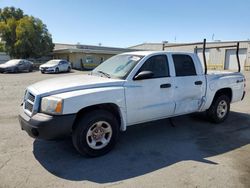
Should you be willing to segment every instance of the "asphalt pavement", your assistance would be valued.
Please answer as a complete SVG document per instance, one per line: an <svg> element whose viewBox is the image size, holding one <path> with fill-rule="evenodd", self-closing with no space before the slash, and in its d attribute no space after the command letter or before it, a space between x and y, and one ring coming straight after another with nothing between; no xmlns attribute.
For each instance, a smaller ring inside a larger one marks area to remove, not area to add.
<svg viewBox="0 0 250 188"><path fill-rule="evenodd" d="M250 72L245 72L247 80L247 95L243 101L232 105L228 119L223 124L211 124L203 113L183 116L173 118L173 127L168 119L129 127L126 132L122 133L115 149L106 155L98 158L88 158L80 156L74 149L70 138L54 141L34 140L21 130L17 118L24 91L27 86L38 81L54 77L86 73L78 71L67 74L42 74L38 72L14 74L0 74L0 187L72 187L238 187L250 187Z"/></svg>

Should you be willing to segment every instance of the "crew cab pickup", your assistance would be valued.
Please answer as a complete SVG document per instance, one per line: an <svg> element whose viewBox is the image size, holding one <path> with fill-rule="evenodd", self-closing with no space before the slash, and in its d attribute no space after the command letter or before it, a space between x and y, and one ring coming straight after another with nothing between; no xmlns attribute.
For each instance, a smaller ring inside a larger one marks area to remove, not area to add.
<svg viewBox="0 0 250 188"><path fill-rule="evenodd" d="M201 112L206 111L211 121L217 123L223 122L227 118L230 108L230 103L241 101L244 97L245 91L245 79L241 72L217 72L215 71L204 74L204 69L196 53L168 52L164 51L158 52L145 51L125 53L112 57L101 64L88 75L84 74L61 77L47 80L36 83L30 86L26 89L24 99L20 111L19 120L22 128L32 137L40 139L53 139L71 134L74 147L82 154L93 156L99 156L105 154L113 148L119 136L119 131L125 131L127 126L196 112Z"/></svg>

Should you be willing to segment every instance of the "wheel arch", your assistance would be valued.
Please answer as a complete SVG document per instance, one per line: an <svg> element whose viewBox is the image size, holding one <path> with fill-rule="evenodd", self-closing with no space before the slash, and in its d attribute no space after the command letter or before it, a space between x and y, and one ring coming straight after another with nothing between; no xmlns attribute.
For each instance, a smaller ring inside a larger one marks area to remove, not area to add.
<svg viewBox="0 0 250 188"><path fill-rule="evenodd" d="M222 95L225 95L229 97L230 101L231 104L232 98L233 97L232 94L233 96L232 89L230 88L221 88L223 89L219 89L218 92L217 90L213 98L213 101L218 97Z"/></svg>
<svg viewBox="0 0 250 188"><path fill-rule="evenodd" d="M102 104L98 104L89 106L83 108L77 112L75 120L73 124L72 129L73 131L76 127L76 123L80 117L81 117L85 114L95 110L101 110L99 109L105 110L113 114L117 119L120 126L120 130L124 131L126 130L126 126L124 122L124 118L120 109L119 106L113 103L100 103Z"/></svg>

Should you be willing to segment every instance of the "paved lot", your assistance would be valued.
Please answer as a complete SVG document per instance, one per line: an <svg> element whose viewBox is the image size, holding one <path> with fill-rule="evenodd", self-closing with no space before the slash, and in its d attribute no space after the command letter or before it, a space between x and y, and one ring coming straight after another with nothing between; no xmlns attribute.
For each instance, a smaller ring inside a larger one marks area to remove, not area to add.
<svg viewBox="0 0 250 188"><path fill-rule="evenodd" d="M123 133L116 147L111 153L99 158L83 158L74 149L69 138L64 140L52 141L33 140L25 132L20 130L17 118L19 108L24 92L25 87L32 83L45 79L65 75L43 75L38 72L19 74L0 74L0 187L106 187L250 187L250 72L246 72L248 81L247 88L248 94L243 102L233 105L228 120L223 124L215 125L208 122L203 114L179 117L173 119L175 127L170 126L168 119L156 122L128 128L127 132ZM83 73L76 71L70 75Z"/></svg>

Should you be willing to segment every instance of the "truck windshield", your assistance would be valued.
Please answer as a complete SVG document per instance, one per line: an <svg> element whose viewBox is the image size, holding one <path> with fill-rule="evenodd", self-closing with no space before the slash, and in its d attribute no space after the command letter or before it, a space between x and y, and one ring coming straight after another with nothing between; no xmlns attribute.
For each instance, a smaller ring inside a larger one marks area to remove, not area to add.
<svg viewBox="0 0 250 188"><path fill-rule="evenodd" d="M135 66L144 56L141 56L129 54L124 54L120 55L117 55L112 57L105 61L97 67L92 71L92 74L102 75L102 76L114 78L125 79L131 71Z"/></svg>

